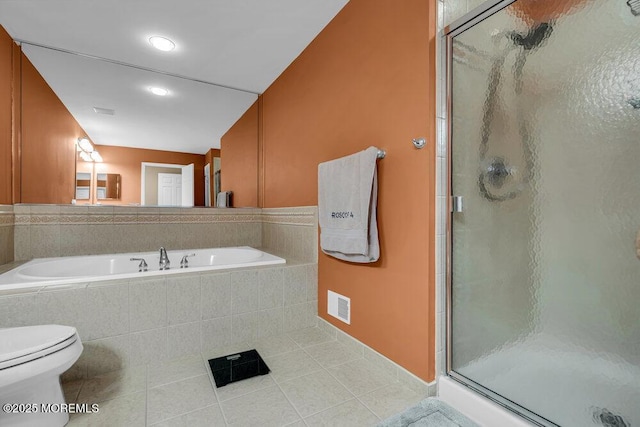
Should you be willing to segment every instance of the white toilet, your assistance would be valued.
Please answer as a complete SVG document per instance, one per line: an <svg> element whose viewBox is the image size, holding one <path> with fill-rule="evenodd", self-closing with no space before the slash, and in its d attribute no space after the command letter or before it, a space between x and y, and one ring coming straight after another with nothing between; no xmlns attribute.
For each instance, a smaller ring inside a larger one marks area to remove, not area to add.
<svg viewBox="0 0 640 427"><path fill-rule="evenodd" d="M84 349L75 327L56 325L34 326L0 329L0 426L27 426L31 427L42 426L52 427L63 426L69 421L69 415L66 411L43 412L41 404L52 404L51 409L56 409L56 404L64 404L65 400L60 383L59 376L76 362ZM6 412L8 404L24 404L23 410L31 409L31 413L20 412L16 413ZM38 409L34 414L32 403Z"/></svg>

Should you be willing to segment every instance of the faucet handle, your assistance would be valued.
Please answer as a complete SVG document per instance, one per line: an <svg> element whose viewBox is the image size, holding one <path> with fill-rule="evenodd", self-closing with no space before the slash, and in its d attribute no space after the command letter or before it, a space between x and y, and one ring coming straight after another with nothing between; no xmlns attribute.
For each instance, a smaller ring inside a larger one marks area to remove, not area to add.
<svg viewBox="0 0 640 427"><path fill-rule="evenodd" d="M130 261L140 261L140 263L138 267L139 268L139 272L147 271L148 266L144 258L130 258Z"/></svg>
<svg viewBox="0 0 640 427"><path fill-rule="evenodd" d="M182 258L180 262L180 268L188 268L188 258L197 255L194 253L190 254L185 254Z"/></svg>

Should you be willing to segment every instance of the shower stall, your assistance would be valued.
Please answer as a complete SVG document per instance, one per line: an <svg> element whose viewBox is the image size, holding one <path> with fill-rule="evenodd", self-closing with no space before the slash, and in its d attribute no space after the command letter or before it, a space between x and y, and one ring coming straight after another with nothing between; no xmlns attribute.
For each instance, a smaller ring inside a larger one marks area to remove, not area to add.
<svg viewBox="0 0 640 427"><path fill-rule="evenodd" d="M640 426L640 248L640 157L640 0L510 0L490 2L446 28L448 77L449 187L452 203L448 222L447 375L533 422L545 426Z"/></svg>

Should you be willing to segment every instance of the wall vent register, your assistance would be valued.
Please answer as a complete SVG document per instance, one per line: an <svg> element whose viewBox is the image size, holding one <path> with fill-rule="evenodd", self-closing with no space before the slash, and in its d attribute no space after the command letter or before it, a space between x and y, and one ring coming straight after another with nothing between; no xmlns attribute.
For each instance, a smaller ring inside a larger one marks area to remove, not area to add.
<svg viewBox="0 0 640 427"><path fill-rule="evenodd" d="M328 314L350 325L350 298L344 296L328 290Z"/></svg>

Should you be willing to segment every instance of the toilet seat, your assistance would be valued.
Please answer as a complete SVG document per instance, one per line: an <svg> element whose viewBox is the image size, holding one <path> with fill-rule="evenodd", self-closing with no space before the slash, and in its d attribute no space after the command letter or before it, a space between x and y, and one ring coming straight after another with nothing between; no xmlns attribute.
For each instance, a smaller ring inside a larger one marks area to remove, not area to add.
<svg viewBox="0 0 640 427"><path fill-rule="evenodd" d="M61 350L71 345L79 338L75 327L56 325L41 325L39 326L34 326L0 329L0 370L8 368L46 356Z"/></svg>

